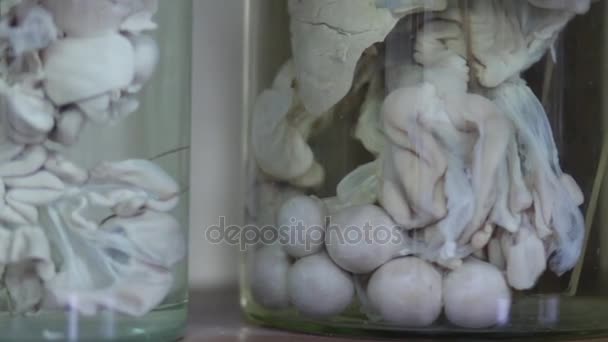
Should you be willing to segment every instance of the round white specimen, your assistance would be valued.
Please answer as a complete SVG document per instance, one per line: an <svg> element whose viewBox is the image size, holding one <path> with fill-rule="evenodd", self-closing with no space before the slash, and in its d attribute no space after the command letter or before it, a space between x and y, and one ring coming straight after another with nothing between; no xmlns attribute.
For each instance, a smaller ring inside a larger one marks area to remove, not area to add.
<svg viewBox="0 0 608 342"><path fill-rule="evenodd" d="M288 307L289 301L287 290L287 276L290 265L291 267L289 258L279 245L272 245L270 246L265 246L254 252L253 263L251 269L251 288L253 297L258 304L270 309L284 309Z"/></svg>
<svg viewBox="0 0 608 342"><path fill-rule="evenodd" d="M369 300L373 308L388 322L409 327L422 327L431 325L440 315L442 307L442 276L432 265L420 259L413 257L393 259L374 272L368 284L367 292Z"/></svg>
<svg viewBox="0 0 608 342"><path fill-rule="evenodd" d="M152 76L158 64L160 56L160 51L156 40L150 36L141 34L141 35L130 36L129 39L134 48L135 60L135 67L134 84L140 86L149 80Z"/></svg>
<svg viewBox="0 0 608 342"><path fill-rule="evenodd" d="M77 142L85 121L83 113L77 109L68 109L60 114L56 125L55 130L52 134L52 138L59 143L66 145L72 145Z"/></svg>
<svg viewBox="0 0 608 342"><path fill-rule="evenodd" d="M443 287L444 291L443 295L446 315L449 321L455 325L467 328L487 328L507 321L510 313L511 299L510 291L503 275L494 265L471 259L458 269L453 271L445 277Z"/></svg>
<svg viewBox="0 0 608 342"><path fill-rule="evenodd" d="M510 286L517 290L525 290L530 289L535 286L538 279L546 269L547 259L543 242L537 235L536 231L526 227L521 227L516 236L514 243L509 248L506 254L506 277Z"/></svg>
<svg viewBox="0 0 608 342"><path fill-rule="evenodd" d="M314 254L318 252L323 248L325 236L325 226L324 222L325 212L323 202L307 196L297 196L288 200L280 207L277 217L277 221L281 234L281 240L287 253L295 258L299 258Z"/></svg>
<svg viewBox="0 0 608 342"><path fill-rule="evenodd" d="M288 291L290 300L300 313L306 316L315 317L329 317L342 313L352 301L355 292L353 283L350 275L333 263L326 253L322 253L314 255L308 256L297 261L292 267L288 273Z"/></svg>
<svg viewBox="0 0 608 342"><path fill-rule="evenodd" d="M130 41L121 34L115 33L89 38L64 38L54 43L48 48L44 50L44 70L45 74L44 87L47 95L56 106L61 106L95 97L111 91L116 91L127 87L133 81L135 73L135 51Z"/></svg>
<svg viewBox="0 0 608 342"><path fill-rule="evenodd" d="M401 233L394 222L383 209L373 205L363 205L346 208L332 216L331 224L326 232L326 248L333 261L345 270L357 274L369 273L396 256L403 247L403 238L399 235Z"/></svg>

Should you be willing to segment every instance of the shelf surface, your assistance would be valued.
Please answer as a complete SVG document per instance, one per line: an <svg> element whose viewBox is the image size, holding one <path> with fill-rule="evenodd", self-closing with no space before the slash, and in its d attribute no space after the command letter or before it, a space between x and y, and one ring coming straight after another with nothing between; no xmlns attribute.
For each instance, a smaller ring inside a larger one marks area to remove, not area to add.
<svg viewBox="0 0 608 342"><path fill-rule="evenodd" d="M192 292L190 300L189 328L184 342L282 342L286 341L293 342L344 342L353 340L334 337L325 337L292 333L288 332L267 329L249 324L244 319L240 311L238 292L235 288L216 291L196 291ZM429 342L430 340L401 339L400 341ZM608 341L608 339L596 339L594 340L584 340L593 342ZM359 339L358 342L371 342L372 340ZM448 340L442 339L449 342L458 341L452 339Z"/></svg>

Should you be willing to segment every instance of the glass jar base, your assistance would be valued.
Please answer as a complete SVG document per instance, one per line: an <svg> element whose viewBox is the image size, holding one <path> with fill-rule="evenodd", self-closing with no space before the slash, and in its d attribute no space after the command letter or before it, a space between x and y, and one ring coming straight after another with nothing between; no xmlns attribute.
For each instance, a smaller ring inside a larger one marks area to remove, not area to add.
<svg viewBox="0 0 608 342"><path fill-rule="evenodd" d="M422 337L460 337L469 339L482 338L521 338L541 336L545 339L578 338L586 338L608 336L608 298L555 296L528 296L515 299L511 311L511 319L504 324L486 329L467 329L451 325L443 315L434 325L423 328L408 328L382 322L371 321L354 309L339 317L318 319L304 318L294 310L280 311L273 311L262 308L250 299L244 297L241 304L248 320L255 324L277 329L322 335L353 337L385 338Z"/></svg>
<svg viewBox="0 0 608 342"><path fill-rule="evenodd" d="M34 341L88 342L99 341L125 342L146 341L175 341L184 336L187 318L187 302L164 306L142 317L130 317L113 313L109 311L103 312L94 317L86 317L68 312L44 312L30 316L16 317L5 314L0 314L0 331L2 331L2 341L9 342Z"/></svg>

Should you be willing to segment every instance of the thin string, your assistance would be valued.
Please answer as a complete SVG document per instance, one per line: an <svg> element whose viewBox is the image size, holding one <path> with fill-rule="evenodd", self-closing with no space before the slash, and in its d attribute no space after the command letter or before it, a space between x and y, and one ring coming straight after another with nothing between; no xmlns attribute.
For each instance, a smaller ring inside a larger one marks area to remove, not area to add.
<svg viewBox="0 0 608 342"><path fill-rule="evenodd" d="M183 147L178 147L161 153L157 155L150 158L148 159L151 161L157 160L166 156L176 153L184 151L190 150L190 146L181 146Z"/></svg>

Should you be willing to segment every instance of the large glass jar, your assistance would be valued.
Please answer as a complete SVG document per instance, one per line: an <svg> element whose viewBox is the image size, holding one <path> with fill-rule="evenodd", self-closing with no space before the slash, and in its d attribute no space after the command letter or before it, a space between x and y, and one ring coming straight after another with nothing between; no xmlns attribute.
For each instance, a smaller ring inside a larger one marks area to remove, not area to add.
<svg viewBox="0 0 608 342"><path fill-rule="evenodd" d="M191 1L121 0L0 0L0 194L0 341L172 341L182 336L186 322L189 140L190 114Z"/></svg>
<svg viewBox="0 0 608 342"><path fill-rule="evenodd" d="M248 1L247 71L245 100L248 110L247 151L249 186L242 275L242 304L247 317L261 324L310 332L384 336L462 334L511 335L545 334L568 335L600 335L608 332L608 235L603 227L607 201L604 178L608 159L608 143L606 139L606 2L583 0L337 0L294 0L274 2Z"/></svg>

